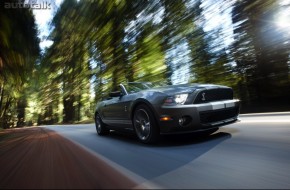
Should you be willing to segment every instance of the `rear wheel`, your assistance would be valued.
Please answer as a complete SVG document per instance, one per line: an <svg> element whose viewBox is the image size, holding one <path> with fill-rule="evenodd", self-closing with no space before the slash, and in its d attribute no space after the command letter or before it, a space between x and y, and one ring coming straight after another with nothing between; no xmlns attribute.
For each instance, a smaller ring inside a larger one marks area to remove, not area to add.
<svg viewBox="0 0 290 190"><path fill-rule="evenodd" d="M96 130L99 136L100 135L107 135L109 133L109 129L107 128L106 124L103 123L99 115L100 114L96 114L95 119Z"/></svg>
<svg viewBox="0 0 290 190"><path fill-rule="evenodd" d="M137 135L137 136L141 142L148 144L155 143L158 141L159 135L159 130L153 114L148 106L144 105L139 105L135 110L133 120L134 128Z"/></svg>

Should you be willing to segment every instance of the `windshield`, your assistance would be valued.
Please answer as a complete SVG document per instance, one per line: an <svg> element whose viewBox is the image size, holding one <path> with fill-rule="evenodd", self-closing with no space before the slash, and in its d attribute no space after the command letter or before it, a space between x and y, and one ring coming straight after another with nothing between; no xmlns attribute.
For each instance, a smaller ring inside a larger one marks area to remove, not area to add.
<svg viewBox="0 0 290 190"><path fill-rule="evenodd" d="M126 89L128 94L134 93L144 90L153 88L155 86L152 83L148 82L128 82L127 84L123 84Z"/></svg>

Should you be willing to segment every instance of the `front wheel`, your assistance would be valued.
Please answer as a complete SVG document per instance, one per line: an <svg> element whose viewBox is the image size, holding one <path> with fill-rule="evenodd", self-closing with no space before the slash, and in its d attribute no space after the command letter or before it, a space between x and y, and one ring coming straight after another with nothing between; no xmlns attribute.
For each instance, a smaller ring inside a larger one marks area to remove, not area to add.
<svg viewBox="0 0 290 190"><path fill-rule="evenodd" d="M107 125L103 123L99 115L100 114L96 114L95 119L96 130L99 136L100 135L106 135L109 133L109 129L105 126Z"/></svg>
<svg viewBox="0 0 290 190"><path fill-rule="evenodd" d="M141 142L148 144L155 143L158 141L159 133L158 127L153 114L148 106L144 105L139 105L135 110L133 120L134 128L137 135L137 136Z"/></svg>

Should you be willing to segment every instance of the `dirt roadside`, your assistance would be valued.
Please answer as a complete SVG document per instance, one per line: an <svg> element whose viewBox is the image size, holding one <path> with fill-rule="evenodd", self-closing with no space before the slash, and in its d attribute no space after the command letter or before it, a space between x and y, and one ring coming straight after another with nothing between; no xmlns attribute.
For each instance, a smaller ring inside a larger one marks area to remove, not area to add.
<svg viewBox="0 0 290 190"><path fill-rule="evenodd" d="M128 177L99 158L59 135L55 132L41 127L30 127L32 128L10 129L0 131L0 189L57 189L130 189L135 188L138 184Z"/></svg>

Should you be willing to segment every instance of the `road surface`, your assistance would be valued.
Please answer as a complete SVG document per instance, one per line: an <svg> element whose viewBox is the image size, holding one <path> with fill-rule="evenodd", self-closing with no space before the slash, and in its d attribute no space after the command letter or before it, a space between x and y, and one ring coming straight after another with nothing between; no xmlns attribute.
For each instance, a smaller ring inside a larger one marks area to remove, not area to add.
<svg viewBox="0 0 290 190"><path fill-rule="evenodd" d="M290 188L290 113L278 113L276 114L258 114L240 115L241 122L225 126L207 139L197 139L195 136L189 135L164 137L159 145L155 146L148 146L139 143L134 135L133 136L116 133L103 137L97 136L94 125L74 126L49 126L48 128L55 130L62 135L80 144L129 170L145 179L144 183L151 182L165 188L218 188L222 189L227 188L258 188L262 189L269 188Z"/></svg>
<svg viewBox="0 0 290 190"><path fill-rule="evenodd" d="M114 163L109 163L103 160L87 151L63 137L52 131L44 128L35 127L29 128L9 129L0 132L0 189L105 189L130 189L136 187L145 188L147 187L140 187L138 182L132 179L128 174L124 175Z"/></svg>
<svg viewBox="0 0 290 190"><path fill-rule="evenodd" d="M143 187L154 188L171 188L178 189L182 188L199 189L203 188L232 189L290 189L290 113L286 112L282 113L254 114L240 115L240 122L222 127L221 129L205 139L199 138L195 135L164 136L158 145L146 145L139 143L135 136L121 133L113 132L108 136L101 137L97 135L94 124L78 125L45 126L41 128L52 130L72 141L81 147L110 164L115 168L127 175L136 182Z"/></svg>

